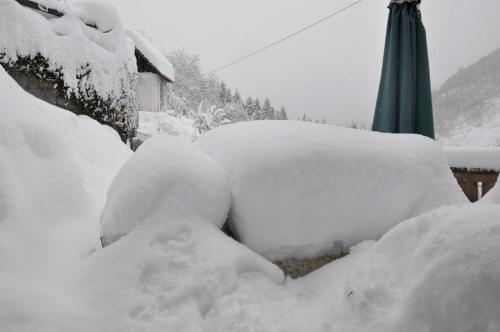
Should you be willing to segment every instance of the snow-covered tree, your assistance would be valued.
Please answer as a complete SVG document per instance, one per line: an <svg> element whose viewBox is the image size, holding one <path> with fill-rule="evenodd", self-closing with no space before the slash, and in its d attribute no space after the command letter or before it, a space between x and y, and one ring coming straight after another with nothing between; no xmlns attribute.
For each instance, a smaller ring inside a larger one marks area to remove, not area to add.
<svg viewBox="0 0 500 332"><path fill-rule="evenodd" d="M169 54L168 58L175 68L176 74L176 83L169 85L166 102L163 110L175 116L187 117L194 120L199 131L203 132L224 124L243 121L270 119L288 119L283 107L280 112L276 112L268 98L267 98L262 107L258 98L248 97L244 103L239 89L235 89L234 95L224 81L218 81L214 75L203 76L200 66L199 56L188 54L183 49Z"/></svg>
<svg viewBox="0 0 500 332"><path fill-rule="evenodd" d="M264 119L264 114L263 116L262 108L260 102L258 98L257 97L254 101L253 107L254 109L254 117L250 119L253 120L260 120Z"/></svg>
<svg viewBox="0 0 500 332"><path fill-rule="evenodd" d="M280 109L278 119L281 120L288 120L288 116L284 107L280 107L282 108Z"/></svg>
<svg viewBox="0 0 500 332"><path fill-rule="evenodd" d="M240 103L241 105L242 101L242 98L240 93L238 89L236 89L234 94L232 98L232 102L237 104Z"/></svg>
<svg viewBox="0 0 500 332"><path fill-rule="evenodd" d="M266 98L262 107L262 114L261 119L274 119L273 109L272 108L269 98Z"/></svg>

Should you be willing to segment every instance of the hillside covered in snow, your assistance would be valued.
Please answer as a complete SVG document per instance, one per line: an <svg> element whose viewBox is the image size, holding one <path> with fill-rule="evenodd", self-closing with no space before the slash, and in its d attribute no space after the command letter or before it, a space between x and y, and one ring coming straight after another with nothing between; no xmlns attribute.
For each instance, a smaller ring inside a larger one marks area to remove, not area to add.
<svg viewBox="0 0 500 332"><path fill-rule="evenodd" d="M460 70L441 86L439 90L435 91L433 96L436 130L438 140L448 146L500 146L500 48L476 63Z"/></svg>

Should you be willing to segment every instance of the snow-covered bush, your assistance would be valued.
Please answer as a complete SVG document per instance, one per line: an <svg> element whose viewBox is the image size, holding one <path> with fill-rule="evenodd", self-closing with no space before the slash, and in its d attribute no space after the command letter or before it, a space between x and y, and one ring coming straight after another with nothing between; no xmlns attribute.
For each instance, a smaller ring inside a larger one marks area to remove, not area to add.
<svg viewBox="0 0 500 332"><path fill-rule="evenodd" d="M233 197L230 220L232 228L245 244L262 255L271 259L308 257L330 251L341 242L346 248L363 240L377 238L401 221L442 205L464 203L466 199L447 165L442 148L433 141L417 135L391 135L296 121L258 121L225 126L202 135L197 142L201 148L222 164L229 175Z"/></svg>
<svg viewBox="0 0 500 332"><path fill-rule="evenodd" d="M48 19L40 14L21 6L17 2L2 0L0 4L0 64L14 77L28 88L34 84L22 82L40 80L48 83L45 88L54 92L52 103L70 110L78 114L85 114L104 124L110 125L118 131L123 140L134 136L137 125L136 78L137 70L133 42L126 37L117 14L113 8L92 2L77 2L71 5L65 2L58 2L58 9L66 13L62 18Z"/></svg>
<svg viewBox="0 0 500 332"><path fill-rule="evenodd" d="M183 139L166 135L162 135L153 138L144 143L127 163L123 167L113 182L109 190L106 206L103 211L101 221L101 237L104 245L110 244L128 233L140 223L157 215L160 222L168 223L179 218L186 220L201 220L212 223L220 228L226 220L231 201L231 196L228 182L225 174L221 167L210 157L191 143Z"/></svg>

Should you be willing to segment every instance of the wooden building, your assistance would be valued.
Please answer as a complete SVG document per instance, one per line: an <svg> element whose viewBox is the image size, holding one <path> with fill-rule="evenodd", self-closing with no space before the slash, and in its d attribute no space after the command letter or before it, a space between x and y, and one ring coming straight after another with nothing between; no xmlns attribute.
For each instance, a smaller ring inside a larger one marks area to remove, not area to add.
<svg viewBox="0 0 500 332"><path fill-rule="evenodd" d="M126 34L135 42L135 53L139 75L138 86L138 92L139 110L149 112L159 112L166 103L168 98L167 91L167 84L175 82L175 74L172 66L164 54L143 35L136 30L128 29Z"/></svg>

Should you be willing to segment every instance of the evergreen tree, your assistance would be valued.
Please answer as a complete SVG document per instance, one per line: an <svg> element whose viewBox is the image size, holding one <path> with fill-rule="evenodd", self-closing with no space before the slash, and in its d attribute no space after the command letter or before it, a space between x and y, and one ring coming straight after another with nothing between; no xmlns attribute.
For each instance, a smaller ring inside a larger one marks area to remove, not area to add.
<svg viewBox="0 0 500 332"><path fill-rule="evenodd" d="M219 88L217 98L217 106L221 108L226 104L227 94L227 88L225 82L221 82L219 86Z"/></svg>
<svg viewBox="0 0 500 332"><path fill-rule="evenodd" d="M254 103L251 97L248 97L246 102L244 106L244 108L246 112L248 120L253 120L255 116L254 107Z"/></svg>
<svg viewBox="0 0 500 332"><path fill-rule="evenodd" d="M277 113L275 109L273 109L275 108L271 106L271 111L269 120L270 119L277 119Z"/></svg>
<svg viewBox="0 0 500 332"><path fill-rule="evenodd" d="M272 109L269 98L266 98L262 107L262 110L261 119L273 119Z"/></svg>
<svg viewBox="0 0 500 332"><path fill-rule="evenodd" d="M253 105L254 111L253 109L254 115L250 120L259 120L263 119L262 108L260 104L260 102L258 98L256 99L255 100Z"/></svg>
<svg viewBox="0 0 500 332"><path fill-rule="evenodd" d="M224 99L224 104L226 105L232 103L232 93L230 89L231 88L227 88L225 92L224 98L223 101Z"/></svg>
<svg viewBox="0 0 500 332"><path fill-rule="evenodd" d="M279 119L282 120L288 120L288 117L286 111L284 107L281 107L279 114Z"/></svg>
<svg viewBox="0 0 500 332"><path fill-rule="evenodd" d="M242 98L240 93L238 89L236 89L234 94L232 100L233 103L238 104L242 103Z"/></svg>

